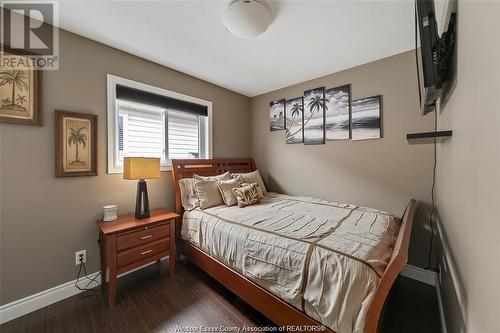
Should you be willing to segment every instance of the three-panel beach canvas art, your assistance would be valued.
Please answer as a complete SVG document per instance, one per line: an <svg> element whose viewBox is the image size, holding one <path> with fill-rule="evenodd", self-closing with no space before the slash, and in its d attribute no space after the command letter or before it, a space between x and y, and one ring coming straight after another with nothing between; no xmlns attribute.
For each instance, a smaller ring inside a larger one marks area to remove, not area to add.
<svg viewBox="0 0 500 333"><path fill-rule="evenodd" d="M289 99L281 99L270 102L270 131L285 130L285 140L287 144L293 144L302 143L308 145L323 144L327 141L346 140L368 140L381 138L381 96L375 96L360 98L355 100L351 100L351 88L349 84L327 89L321 87L305 91L303 96Z"/></svg>

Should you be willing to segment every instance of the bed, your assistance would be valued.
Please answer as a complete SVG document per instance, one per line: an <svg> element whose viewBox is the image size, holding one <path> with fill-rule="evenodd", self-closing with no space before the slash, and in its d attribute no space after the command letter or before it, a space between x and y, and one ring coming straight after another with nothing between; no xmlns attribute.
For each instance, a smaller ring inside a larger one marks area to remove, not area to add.
<svg viewBox="0 0 500 333"><path fill-rule="evenodd" d="M183 178L191 178L195 174L203 176L218 175L228 171L233 173L250 172L256 170L254 161L249 159L231 160L212 159L208 160L173 160L173 181L175 192L176 211L180 214L176 227L179 252L253 307L258 310L279 326L294 326L294 331L310 331L321 326L330 332L376 333L384 303L390 288L406 262L415 201L411 200L400 221L389 214L378 210L306 197L288 196L269 192L259 204L242 208L221 205L203 210L198 208L184 212L181 204L179 182Z"/></svg>

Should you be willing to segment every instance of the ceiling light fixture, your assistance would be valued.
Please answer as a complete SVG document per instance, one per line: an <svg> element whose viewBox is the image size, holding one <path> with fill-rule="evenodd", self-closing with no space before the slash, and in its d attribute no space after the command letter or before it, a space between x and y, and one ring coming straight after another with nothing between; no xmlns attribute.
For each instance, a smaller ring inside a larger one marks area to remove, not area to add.
<svg viewBox="0 0 500 333"><path fill-rule="evenodd" d="M272 17L270 9L262 2L257 0L237 0L230 3L223 14L223 21L224 25L228 31L237 37L247 39L256 37L265 32L271 23Z"/></svg>

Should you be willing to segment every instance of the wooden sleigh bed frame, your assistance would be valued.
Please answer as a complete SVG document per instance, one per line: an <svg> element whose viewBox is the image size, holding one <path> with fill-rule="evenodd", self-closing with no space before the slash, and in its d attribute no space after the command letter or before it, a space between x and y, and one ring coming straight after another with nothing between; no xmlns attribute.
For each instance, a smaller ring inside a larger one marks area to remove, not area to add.
<svg viewBox="0 0 500 333"><path fill-rule="evenodd" d="M189 243L181 239L180 234L182 223L183 208L181 204L179 180L183 178L192 178L194 174L205 176L217 175L227 172L238 173L251 172L257 169L252 159L209 159L191 160L172 160L172 174L175 193L175 203L176 211L180 216L176 222L176 236L178 247L177 255L182 254L192 262L277 325L281 326L294 325L323 325L302 312L256 284L236 271L226 266ZM411 199L403 215L400 230L388 265L379 283L369 309L365 324L364 333L377 333L383 307L388 294L397 277L407 262L409 242L416 201ZM328 328L325 332L332 332Z"/></svg>

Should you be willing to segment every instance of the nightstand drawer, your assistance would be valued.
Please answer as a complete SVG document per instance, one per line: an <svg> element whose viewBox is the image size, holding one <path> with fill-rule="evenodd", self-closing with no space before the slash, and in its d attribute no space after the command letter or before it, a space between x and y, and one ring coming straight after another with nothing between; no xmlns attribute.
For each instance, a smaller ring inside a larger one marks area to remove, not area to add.
<svg viewBox="0 0 500 333"><path fill-rule="evenodd" d="M169 250L170 244L170 240L168 236L155 242L149 243L145 245L119 252L117 256L117 266L118 268L126 266L133 263Z"/></svg>
<svg viewBox="0 0 500 333"><path fill-rule="evenodd" d="M162 225L145 229L141 229L136 231L131 232L122 234L117 236L117 251L121 251L138 246L154 242L162 238L168 237L170 234L170 224L168 223Z"/></svg>

